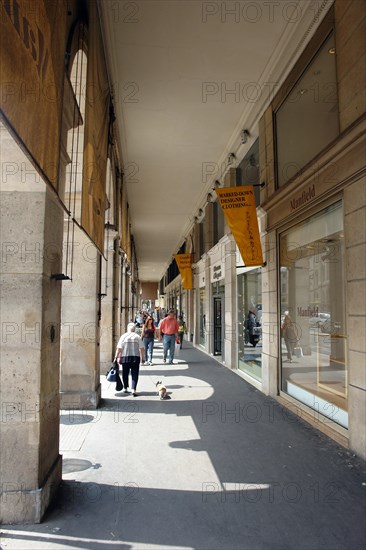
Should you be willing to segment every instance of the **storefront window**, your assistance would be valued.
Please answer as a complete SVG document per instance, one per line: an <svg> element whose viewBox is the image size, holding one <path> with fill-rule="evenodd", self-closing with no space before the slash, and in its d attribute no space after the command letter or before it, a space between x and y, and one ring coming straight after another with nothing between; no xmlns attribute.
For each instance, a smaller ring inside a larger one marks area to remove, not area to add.
<svg viewBox="0 0 366 550"><path fill-rule="evenodd" d="M261 286L261 268L248 270L248 268L240 268L238 271L237 283L238 291L238 364L239 368L257 380L261 382L262 374L262 309Z"/></svg>
<svg viewBox="0 0 366 550"><path fill-rule="evenodd" d="M321 152L339 133L338 104L334 34L332 33L325 42L313 60L293 87L291 91L276 113L277 181L279 186L284 184L298 173L301 169Z"/></svg>
<svg viewBox="0 0 366 550"><path fill-rule="evenodd" d="M203 287L201 288L200 289L200 297L199 318L199 343L204 346L206 341L206 320L204 306L205 308L205 288Z"/></svg>
<svg viewBox="0 0 366 550"><path fill-rule="evenodd" d="M346 339L344 287L344 254L343 211L341 203L337 203L290 230L280 236L281 272L281 342L282 390L334 421L347 428L348 422Z"/></svg>

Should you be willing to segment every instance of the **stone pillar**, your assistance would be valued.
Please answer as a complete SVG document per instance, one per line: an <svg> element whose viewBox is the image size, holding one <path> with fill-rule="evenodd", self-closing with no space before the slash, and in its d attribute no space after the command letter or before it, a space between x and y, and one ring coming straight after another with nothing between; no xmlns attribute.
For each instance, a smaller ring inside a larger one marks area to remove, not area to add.
<svg viewBox="0 0 366 550"><path fill-rule="evenodd" d="M346 310L348 359L349 375L348 387L349 419L349 444L351 449L364 459L366 459L366 432L365 428L366 406L366 344L365 340L366 328L366 214L366 178L363 177L347 188L344 195L345 235L346 249L345 253L346 293Z"/></svg>
<svg viewBox="0 0 366 550"><path fill-rule="evenodd" d="M212 289L211 278L211 264L209 255L205 254L203 259L205 263L205 301L204 305L205 323L206 327L205 334L206 339L205 344L205 348L208 353L213 354L214 349L213 334L213 314L214 316L213 307Z"/></svg>
<svg viewBox="0 0 366 550"><path fill-rule="evenodd" d="M122 335L126 330L127 324L128 306L128 302L126 302L126 297L128 296L126 288L127 286L126 263L124 255L121 265L121 283L120 290L121 288L120 307L120 330Z"/></svg>
<svg viewBox="0 0 366 550"><path fill-rule="evenodd" d="M224 342L225 349L224 356L224 361L225 365L232 369L238 369L237 332L237 292L236 269L236 244L232 236L225 244L225 296L224 325L225 329Z"/></svg>
<svg viewBox="0 0 366 550"><path fill-rule="evenodd" d="M136 313L136 309L134 308L134 304L132 290L131 281L132 283L131 277L130 270L129 273L126 272L125 282L126 281L125 289L126 295L125 293L125 298L126 310L125 308L126 316L126 320L125 325L127 331L127 325L129 322L134 320Z"/></svg>
<svg viewBox="0 0 366 550"><path fill-rule="evenodd" d="M0 480L2 493L0 503L0 522L5 523L39 523L61 480L62 458L59 453L59 372L61 283L50 276L61 272L63 225L63 210L55 193L41 179L5 128L0 126L0 141L2 158L1 215L2 258L1 293L1 380L0 387L1 409L0 435L1 443L1 459Z"/></svg>
<svg viewBox="0 0 366 550"><path fill-rule="evenodd" d="M105 255L108 261L102 260L101 301L101 320L100 343L100 356L101 372L105 372L112 360L115 350L113 338L113 317L114 295L114 276L115 242L114 238L117 236L117 232L109 230L109 235L105 243Z"/></svg>
<svg viewBox="0 0 366 550"><path fill-rule="evenodd" d="M195 306L194 308L195 293L197 293L197 288L194 287L193 289L188 291L188 311L186 323L187 329L187 340L191 342L193 342L194 334L194 326L195 328L194 316Z"/></svg>
<svg viewBox="0 0 366 550"><path fill-rule="evenodd" d="M271 231L262 238L262 244L264 248L264 259L266 266L262 268L262 389L263 393L276 397L278 393L278 370L280 362L279 335L278 318L279 320L278 301L277 263L276 244L276 231Z"/></svg>
<svg viewBox="0 0 366 550"><path fill-rule="evenodd" d="M63 282L62 303L61 373L61 409L93 409L97 408L101 395L100 374L100 348L99 305L98 300L100 275L99 270L99 253L94 245L83 231L75 224L74 249L72 272L72 280Z"/></svg>
<svg viewBox="0 0 366 550"><path fill-rule="evenodd" d="M122 259L122 255L119 249L119 237L115 241L115 248L116 252L114 256L113 271L113 293L112 326L112 332L113 348L115 351L120 335L122 334L121 327L121 302L122 298L121 287Z"/></svg>

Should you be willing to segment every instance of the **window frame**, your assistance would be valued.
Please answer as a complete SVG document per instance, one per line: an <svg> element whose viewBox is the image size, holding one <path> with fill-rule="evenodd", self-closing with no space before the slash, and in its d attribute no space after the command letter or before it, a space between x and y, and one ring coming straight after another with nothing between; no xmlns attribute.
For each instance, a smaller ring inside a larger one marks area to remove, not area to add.
<svg viewBox="0 0 366 550"><path fill-rule="evenodd" d="M274 166L275 190L278 191L285 188L304 172L319 158L328 150L330 149L339 138L341 132L339 126L339 134L332 140L297 172L281 185L279 185L278 176L278 146L276 117L279 110L307 70L329 37L333 32L336 42L335 16L334 4L330 9L301 55L273 100L271 105L272 109L272 129L274 149ZM339 97L338 92L337 63L335 69L336 75L337 97ZM338 123L339 121L339 111L338 109Z"/></svg>

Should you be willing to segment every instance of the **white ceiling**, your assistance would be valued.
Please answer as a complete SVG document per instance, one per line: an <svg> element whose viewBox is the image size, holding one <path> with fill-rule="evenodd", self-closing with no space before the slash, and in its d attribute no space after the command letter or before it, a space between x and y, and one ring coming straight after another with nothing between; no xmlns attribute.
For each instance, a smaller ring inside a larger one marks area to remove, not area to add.
<svg viewBox="0 0 366 550"><path fill-rule="evenodd" d="M208 2L197 0L122 0L118 1L102 0L99 4L119 130L132 224L138 260L140 281L158 281L183 241L214 180L221 177L229 153L234 152L240 160L257 135L258 118L269 101L269 90L277 88L304 47L305 36L314 31L314 5L310 0L280 1ZM240 146L240 132L244 127L250 130L251 138L246 145ZM206 173L207 162L211 169L217 168L210 178ZM231 8L239 10L232 15L225 11ZM235 89L240 92L238 97L228 92ZM209 87L212 95L204 96Z"/></svg>

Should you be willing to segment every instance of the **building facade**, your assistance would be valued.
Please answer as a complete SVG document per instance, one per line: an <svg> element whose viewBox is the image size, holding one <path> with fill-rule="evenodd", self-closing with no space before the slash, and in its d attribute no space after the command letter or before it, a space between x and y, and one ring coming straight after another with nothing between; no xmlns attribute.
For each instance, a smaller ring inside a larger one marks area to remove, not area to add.
<svg viewBox="0 0 366 550"><path fill-rule="evenodd" d="M235 167L228 165L220 186L254 185L257 195L257 214L265 265L249 268L244 265L228 226L224 223L224 235L217 235L218 214L212 203L215 186L201 209L201 219L196 219L186 243L194 242L194 290L186 291L181 307L195 344L264 392L362 457L366 456L365 426L366 410L366 348L365 243L366 239L365 120L365 6L363 2L336 0L304 45L296 62L250 130L253 139L242 160L237 158ZM168 293L181 294L179 276L166 287ZM193 303L193 312L186 305L191 299Z"/></svg>
<svg viewBox="0 0 366 550"><path fill-rule="evenodd" d="M96 2L1 2L1 9L1 121L0 130L2 178L1 187L1 226L2 248L1 303L1 500L1 523L31 523L40 521L61 480L62 458L59 452L60 409L83 410L97 409L101 395L100 373L110 366L118 339L139 306L140 285L121 155L114 122L113 103L106 70L101 32Z"/></svg>

